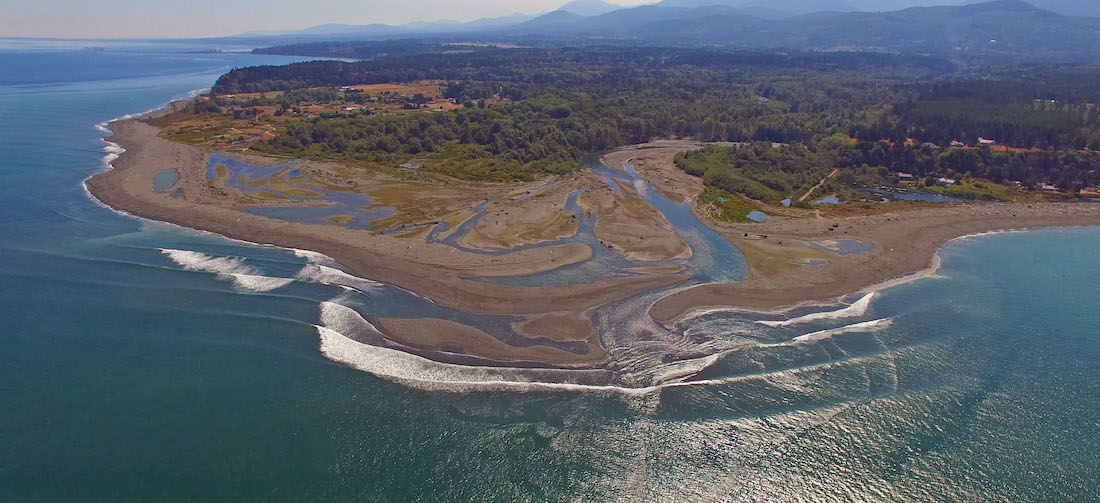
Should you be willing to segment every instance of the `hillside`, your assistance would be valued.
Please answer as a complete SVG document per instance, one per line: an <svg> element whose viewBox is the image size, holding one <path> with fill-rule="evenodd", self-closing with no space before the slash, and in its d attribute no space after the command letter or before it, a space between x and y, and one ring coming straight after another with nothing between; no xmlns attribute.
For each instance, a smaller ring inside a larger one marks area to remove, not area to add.
<svg viewBox="0 0 1100 503"><path fill-rule="evenodd" d="M819 12L794 16L780 14L781 8L800 8L797 0L784 0L753 7L747 1L729 0L726 5L704 5L718 0L666 0L658 4L612 10L603 14L586 16L562 9L508 26L433 32L432 38L449 37L456 41L475 35L482 41L592 45L615 41L652 44L698 44L745 48L814 50L852 50L929 55L982 64L1065 61L1095 61L1100 58L1100 31L1097 19L1067 16L1036 7L1021 0L1002 0L959 6L915 7L889 12ZM307 54L290 47L270 49L266 53L342 56L363 52L339 43L340 51L327 54L313 47ZM387 28L373 27L376 38L393 38ZM589 1L578 6L601 7ZM841 7L834 2L819 5Z"/></svg>

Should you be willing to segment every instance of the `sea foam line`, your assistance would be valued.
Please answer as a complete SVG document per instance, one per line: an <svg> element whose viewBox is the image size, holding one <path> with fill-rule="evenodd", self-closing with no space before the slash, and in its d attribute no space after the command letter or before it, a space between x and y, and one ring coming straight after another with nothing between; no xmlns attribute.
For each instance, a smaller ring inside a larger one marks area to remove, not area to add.
<svg viewBox="0 0 1100 503"><path fill-rule="evenodd" d="M335 330L319 325L314 325L318 333L321 352L327 359L399 384L428 391L460 393L503 391L510 392L567 392L613 394L629 397L643 397L666 389L722 385L754 379L767 379L768 376L757 375L670 382L641 387L633 387L538 381L522 373L531 369L514 369L457 365L438 362L398 350L369 345L352 339ZM836 366L839 362L826 362L793 370L803 371ZM865 358L851 358L848 362L863 360ZM793 371L789 369L777 373L781 374Z"/></svg>
<svg viewBox="0 0 1100 503"><path fill-rule="evenodd" d="M318 333L321 353L330 360L393 382L424 390L458 393L496 391L535 392L574 392L615 394L633 397L645 396L665 389L726 384L746 380L744 376L713 379L675 381L639 387L540 381L529 369L459 365L440 362L395 349L376 346L361 342L345 334L362 337L382 334L355 310L333 302L322 302L321 307L320 324L314 326ZM578 375L576 370L536 369L539 373L569 379ZM708 367L727 353L723 352L700 359L698 370Z"/></svg>

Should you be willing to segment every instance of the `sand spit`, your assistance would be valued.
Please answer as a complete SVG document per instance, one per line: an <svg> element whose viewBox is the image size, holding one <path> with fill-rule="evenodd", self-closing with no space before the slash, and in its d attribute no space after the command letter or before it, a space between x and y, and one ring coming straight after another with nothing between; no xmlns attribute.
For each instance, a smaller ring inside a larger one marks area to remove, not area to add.
<svg viewBox="0 0 1100 503"><path fill-rule="evenodd" d="M448 215L453 226L473 216L467 209L473 200L498 200L465 243L475 246L492 247L553 240L576 232L576 223L563 212L563 199L571 192L586 187L579 203L599 216L595 234L630 257L652 260L689 257L692 251L671 230L661 214L639 198L634 188L621 183L619 197L588 173L530 196L528 206L504 198L516 189L487 187L483 194L449 189L443 205L410 218L425 218L409 231L394 236L333 225L314 225L275 220L239 211L256 204L206 176L206 161L214 150L177 143L159 137L157 128L135 119L111 123L111 141L125 150L108 171L87 179L88 192L113 208L143 217L219 234L232 238L325 254L363 278L390 284L458 310L479 314L516 316L511 326L516 336L544 342L524 347L508 345L477 328L443 320L378 319L379 329L395 342L420 350L453 353L491 360L522 362L538 361L551 365L601 365L608 357L588 315L595 308L636 294L673 287L690 279L676 266L638 269L642 274L587 284L538 287L523 287L484 282L475 278L535 274L588 260L594 252L579 241L500 254L472 253L420 238L429 224ZM1075 225L1100 225L1100 204L1076 203L1021 204L993 203L923 207L899 206L899 212L839 218L775 218L764 224L723 224L702 219L744 249L753 271L748 281L736 284L707 284L683 290L655 302L649 313L659 322L670 322L689 312L726 307L766 310L803 303L828 301L929 267L942 243L959 236L1005 229ZM617 151L604 156L604 163L619 170L628 162L657 190L676 201L690 202L703 189L699 181L678 171L672 162L676 151L703 146L695 142L668 142ZM411 204L407 189L419 189L417 199L433 194L430 184L392 184L370 181L360 188L375 197ZM870 253L841 256L809 247L810 242L834 239L856 239L876 246ZM176 169L181 177L172 193L153 193L154 174L167 169ZM587 352L558 349L562 344L587 345ZM521 214L538 224L522 229ZM299 204L291 199L274 204ZM272 160L256 157L254 164ZM812 259L814 266L797 265Z"/></svg>
<svg viewBox="0 0 1100 503"><path fill-rule="evenodd" d="M671 322L690 312L702 309L733 306L755 310L771 310L798 304L824 302L927 269L935 262L939 248L949 240L972 234L1013 229L1070 226L1100 226L1100 204L1084 202L1035 204L1009 203L984 203L956 204L845 218L779 219L756 225L733 225L705 222L729 237L743 239L747 232L751 238L779 246L806 248L805 244L816 240L854 239L875 245L875 250L869 253L844 256L830 255L824 265L782 270L773 274L758 274L756 269L747 281L735 284L707 284L685 290L659 300L650 311L651 317L662 322Z"/></svg>
<svg viewBox="0 0 1100 503"><path fill-rule="evenodd" d="M471 254L443 245L419 242L341 227L292 223L239 212L232 206L203 200L192 202L191 193L203 194L196 187L205 186L202 167L208 154L202 149L159 138L156 128L138 121L114 122L112 140L126 150L114 163L115 168L88 179L88 186L93 195L115 208L140 216L212 232L247 241L315 251L330 256L362 277L395 285L464 311L485 314L536 314L551 311L584 310L627 296L684 281L686 277L677 275L625 278L585 285L538 288L505 286L465 280L461 277L531 274L586 260L592 253L586 246L578 243L526 250L499 256ZM152 192L152 177L158 171L172 168L180 170L184 197L172 197Z"/></svg>

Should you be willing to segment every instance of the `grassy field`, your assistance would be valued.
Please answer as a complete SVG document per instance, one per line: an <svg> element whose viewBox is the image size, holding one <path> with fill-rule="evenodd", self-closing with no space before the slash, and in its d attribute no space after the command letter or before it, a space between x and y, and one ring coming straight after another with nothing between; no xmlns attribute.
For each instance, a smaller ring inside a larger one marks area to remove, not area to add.
<svg viewBox="0 0 1100 503"><path fill-rule="evenodd" d="M925 187L928 191L955 198L971 200L1020 201L1038 201L1043 200L1043 196L1037 193L1023 190L1013 185L997 184L990 181L976 180L967 180L960 184L943 187L935 186Z"/></svg>

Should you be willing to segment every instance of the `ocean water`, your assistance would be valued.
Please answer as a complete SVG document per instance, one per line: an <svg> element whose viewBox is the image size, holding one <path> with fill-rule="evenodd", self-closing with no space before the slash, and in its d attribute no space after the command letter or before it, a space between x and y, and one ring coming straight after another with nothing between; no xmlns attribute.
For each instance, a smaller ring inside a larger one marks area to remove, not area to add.
<svg viewBox="0 0 1100 503"><path fill-rule="evenodd" d="M293 60L228 54L183 54L192 46L116 43L97 53L76 43L0 42L0 312L0 501L882 501L1100 501L1100 261L1100 228L1057 229L970 237L947 244L936 276L831 305L779 315L713 311L666 333L637 320L650 298L635 299L596 314L605 325L621 328L604 335L620 366L614 376L576 377L501 370L463 371L369 345L373 337L360 315L463 317L398 290L349 276L320 256L242 243L114 213L89 199L80 182L102 169L107 146L95 125L124 114L140 112L209 85L229 67ZM467 320L497 326L508 320Z"/></svg>

